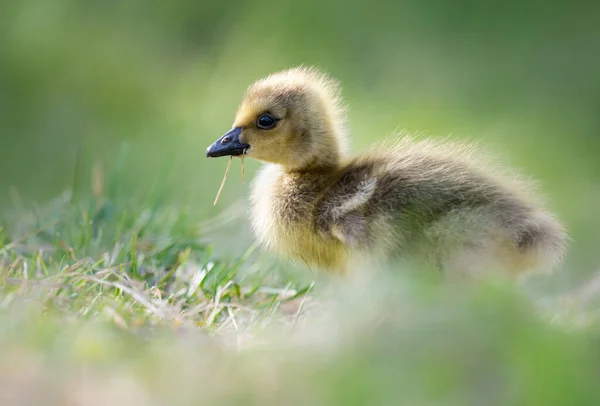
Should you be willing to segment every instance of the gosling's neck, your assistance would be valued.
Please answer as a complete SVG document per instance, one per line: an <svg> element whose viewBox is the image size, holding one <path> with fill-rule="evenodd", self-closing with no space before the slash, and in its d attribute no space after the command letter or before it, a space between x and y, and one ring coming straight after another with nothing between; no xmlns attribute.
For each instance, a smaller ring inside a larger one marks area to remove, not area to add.
<svg viewBox="0 0 600 406"><path fill-rule="evenodd" d="M312 141L309 153L305 157L300 156L292 162L280 165L282 172L289 174L307 174L311 173L320 174L334 174L341 169L346 158L346 154L342 145L343 136L337 134L332 131L325 131L310 135Z"/></svg>

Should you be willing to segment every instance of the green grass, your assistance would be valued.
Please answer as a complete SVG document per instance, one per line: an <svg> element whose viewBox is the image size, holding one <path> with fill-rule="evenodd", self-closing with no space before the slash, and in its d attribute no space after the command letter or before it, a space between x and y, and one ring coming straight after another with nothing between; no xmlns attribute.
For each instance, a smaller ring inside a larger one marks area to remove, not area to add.
<svg viewBox="0 0 600 406"><path fill-rule="evenodd" d="M592 405L600 401L597 315L583 304L595 295L581 293L567 298L528 296L525 289L496 284L474 287L444 287L408 281L401 273L353 281L324 278L293 278L272 261L261 261L253 245L239 248L238 256L219 256L208 242L219 219L199 224L188 211L169 204L157 194L140 203L104 194L99 186L93 199L75 198L68 192L42 208L8 213L0 232L0 395L1 404L92 405L114 404L135 405L244 404L301 405L316 404L365 405L430 404L441 405Z"/></svg>
<svg viewBox="0 0 600 406"><path fill-rule="evenodd" d="M72 202L69 195L63 195L47 208L29 214L2 229L0 254L3 284L6 292L19 292L33 288L47 290L45 306L61 314L67 314L86 319L93 319L108 314L125 327L145 326L165 323L174 325L183 323L205 328L207 332L213 332L232 324L252 325L264 323L264 319L272 317L282 302L300 299L311 286L296 286L292 283L270 286L263 271L243 272L248 258L255 249L254 245L241 249L238 257L222 258L214 255L211 245L203 241L203 224L193 224L184 210L159 208L157 204L139 211L132 208L116 207L114 202L93 200L84 206Z"/></svg>

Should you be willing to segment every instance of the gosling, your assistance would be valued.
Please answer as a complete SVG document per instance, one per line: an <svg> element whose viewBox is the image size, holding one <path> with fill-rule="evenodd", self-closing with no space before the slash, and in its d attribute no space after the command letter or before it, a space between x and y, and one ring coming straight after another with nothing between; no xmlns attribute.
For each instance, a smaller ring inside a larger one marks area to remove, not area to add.
<svg viewBox="0 0 600 406"><path fill-rule="evenodd" d="M514 277L535 271L549 271L558 266L564 257L566 232L537 197L530 183L495 170L468 144L429 140L405 134L381 142L359 156L349 157L347 119L339 83L314 68L299 67L272 74L256 82L249 87L237 112L232 129L207 148L207 157L236 156L246 155L266 163L251 185L251 221L255 236L263 247L286 258L300 260L311 268L346 274L358 268L390 265L405 261L438 271L447 279L473 280L493 274Z"/></svg>

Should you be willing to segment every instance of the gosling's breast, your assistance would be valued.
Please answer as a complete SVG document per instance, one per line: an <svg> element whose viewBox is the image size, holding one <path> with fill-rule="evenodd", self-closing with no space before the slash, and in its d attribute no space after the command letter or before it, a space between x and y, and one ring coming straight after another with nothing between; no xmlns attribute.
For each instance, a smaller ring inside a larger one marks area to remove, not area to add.
<svg viewBox="0 0 600 406"><path fill-rule="evenodd" d="M286 175L275 165L265 165L256 178L253 185L251 194L252 206L252 225L254 233L259 243L269 250L284 257L299 259L311 266L326 268L336 267L343 260L345 253L341 244L336 240L325 238L316 231L314 206L318 197L318 183L306 179L300 180Z"/></svg>

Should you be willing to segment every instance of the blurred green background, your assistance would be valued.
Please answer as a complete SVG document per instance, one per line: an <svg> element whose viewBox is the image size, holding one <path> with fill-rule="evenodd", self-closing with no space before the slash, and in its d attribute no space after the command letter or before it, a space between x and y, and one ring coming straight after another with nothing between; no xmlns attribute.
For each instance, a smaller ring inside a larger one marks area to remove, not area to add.
<svg viewBox="0 0 600 406"><path fill-rule="evenodd" d="M309 0L293 2L257 1L127 0L120 1L22 0L2 3L0 21L0 207L9 210L48 200L87 176L80 162L101 162L106 174L120 164L119 190L129 196L143 196L159 186L173 202L190 205L198 218L211 218L245 196L248 186L239 183L239 162L235 164L218 207L211 206L227 161L205 159L205 147L229 128L243 91L251 82L271 72L300 64L316 65L341 80L348 103L355 151L398 129L480 140L509 164L540 180L551 206L568 226L573 238L567 268L560 280L583 277L600 266L600 163L600 2L497 1L373 1ZM251 176L260 164L247 162L247 175ZM248 223L240 223L247 237Z"/></svg>

